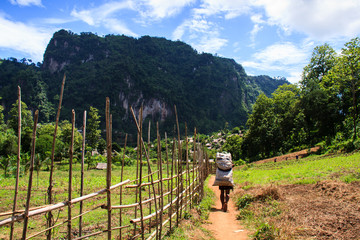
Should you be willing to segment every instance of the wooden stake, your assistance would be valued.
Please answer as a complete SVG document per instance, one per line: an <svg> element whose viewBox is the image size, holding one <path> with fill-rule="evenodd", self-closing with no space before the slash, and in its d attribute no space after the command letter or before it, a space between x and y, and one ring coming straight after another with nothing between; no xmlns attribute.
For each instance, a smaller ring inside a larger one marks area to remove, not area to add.
<svg viewBox="0 0 360 240"><path fill-rule="evenodd" d="M49 178L48 197L48 204L52 204L53 202L52 194L53 182L54 163L55 147L57 131L59 120L62 102L64 87L66 77L66 73L64 75L61 88L60 96L56 120L54 132L52 146L51 159L50 174ZM53 224L53 216L51 212L48 212L47 219L47 228L50 228ZM47 236L47 240L51 240L51 229L49 229L46 234Z"/></svg>
<svg viewBox="0 0 360 240"><path fill-rule="evenodd" d="M142 181L142 147L139 143L138 147L140 147L139 150L139 179L138 188L137 188L139 192L139 206L140 210L141 226L141 236L143 240L144 240L145 229L144 227L143 214L142 195L142 191L141 187ZM142 121L143 115L143 106L141 106L140 111L139 118L140 128L139 139L142 138L142 125L143 119Z"/></svg>
<svg viewBox="0 0 360 240"><path fill-rule="evenodd" d="M185 133L186 149L186 154L185 158L186 162L186 170L187 172L186 179L187 185L186 183L186 188L190 187L190 174L189 167L188 148L188 144L187 129L187 125L185 122ZM185 200L190 199L190 188L189 188L187 192ZM187 206L187 205L186 203L185 210L186 212ZM190 210L192 206L190 201Z"/></svg>
<svg viewBox="0 0 360 240"><path fill-rule="evenodd" d="M162 167L161 148L161 142L159 130L159 125L157 121L157 131L158 153L159 171L160 189L161 197L159 203L160 201L160 221L158 224L160 225L159 234L159 239L161 239L162 228L163 216L163 203L164 199L163 190L163 178Z"/></svg>
<svg viewBox="0 0 360 240"><path fill-rule="evenodd" d="M169 164L168 149L168 143L167 138L167 134L165 131L165 143L166 153L166 157L165 161L166 160L167 172L167 176L169 179ZM169 189L170 185L168 181L167 183L168 189L168 191L170 191L170 187Z"/></svg>
<svg viewBox="0 0 360 240"><path fill-rule="evenodd" d="M156 195L153 178L153 176L151 173L150 177L152 188L154 196L154 202L156 217L156 222L158 221L157 204ZM140 141L142 146L144 150L144 152L146 156L148 167L150 174L152 171L151 172L150 158L148 153L146 150L145 144L141 136ZM134 112L131 106L130 109L137 128L138 134L140 131L140 127L136 119L135 113ZM158 231L158 228L156 228L156 231Z"/></svg>
<svg viewBox="0 0 360 240"><path fill-rule="evenodd" d="M125 154L126 150L127 138L128 134L125 135L124 149L122 161L121 176L121 181L120 179L121 183L123 180L123 176L125 161ZM120 209L119 224L121 227L122 225L122 209ZM123 186L121 186L120 189L120 205L122 205L122 194ZM122 228L120 228L119 231L119 236L121 240L122 238Z"/></svg>
<svg viewBox="0 0 360 240"><path fill-rule="evenodd" d="M173 197L173 179L174 169L175 151L175 138L173 138L172 153L171 170L171 175L170 190L170 203L171 203L169 211L169 218L170 230L169 229L170 233L172 229L172 211L173 207L172 203Z"/></svg>
<svg viewBox="0 0 360 240"><path fill-rule="evenodd" d="M180 137L180 133L178 117L176 106L176 104L174 107L175 111L176 121L178 137L178 175L179 175L178 179L178 183L179 193L183 191L183 187L182 172L182 149ZM177 227L179 223L179 217L181 220L182 216L182 211L183 197L181 197L180 202L180 211L178 215L177 213ZM176 207L179 208L179 205ZM177 196L180 197L180 196L181 195Z"/></svg>
<svg viewBox="0 0 360 240"><path fill-rule="evenodd" d="M192 188L192 192L193 192L191 200L192 204L194 204L194 198L193 200L195 185L195 170L196 154L196 128L194 128L193 145L194 150L193 155L193 160L192 167L193 165L192 174L192 181L193 183Z"/></svg>
<svg viewBox="0 0 360 240"><path fill-rule="evenodd" d="M72 195L72 173L73 155L74 141L75 121L75 112L73 108L72 110L72 124L71 141L69 153L69 173L68 192L68 202L71 204L68 204L68 220L67 224L68 234L67 238L70 240L72 239L71 233L72 231L72 225L71 227L72 222L71 218L72 214L71 210L72 204L71 205Z"/></svg>
<svg viewBox="0 0 360 240"><path fill-rule="evenodd" d="M149 119L148 132L148 153L150 153L150 149L151 145L150 140L151 126L151 122ZM149 184L148 193L148 197L151 198L151 187ZM150 201L149 206L149 214L153 213L152 212L152 205ZM149 221L149 233L151 233L151 218ZM150 182L150 175L148 175L148 182ZM148 169L148 174L152 174L150 172L150 169Z"/></svg>
<svg viewBox="0 0 360 240"><path fill-rule="evenodd" d="M111 240L112 233L111 230L111 222L112 224L111 217L111 193L110 189L111 185L111 135L110 110L110 101L108 97L106 99L106 114L105 112L106 120L106 128L107 148L107 172L106 179L107 199L108 220L108 227L107 225L108 235L108 240Z"/></svg>
<svg viewBox="0 0 360 240"><path fill-rule="evenodd" d="M21 152L20 154L21 148L21 122L22 118L21 113L21 89L19 85L18 87L18 140L17 157L17 161L16 180L15 189L13 207L13 216L14 216L16 211L17 205L18 188L19 184L20 164ZM10 236L10 240L12 240L13 239L14 223L11 223Z"/></svg>
<svg viewBox="0 0 360 240"><path fill-rule="evenodd" d="M136 168L136 175L135 184L138 184L139 182L139 168L140 150L141 147L140 143L140 139L142 131L142 119L140 119L140 113L139 116L138 121L140 125L140 132L137 133L137 151ZM135 202L138 202L138 191L139 191L138 187L136 187L135 192ZM136 234L136 231L137 227L136 223L133 224L134 227L133 232L133 236L137 235ZM138 209L136 205L134 209L135 214L134 214L136 219L137 217L137 213Z"/></svg>
<svg viewBox="0 0 360 240"><path fill-rule="evenodd" d="M88 112L84 111L83 122L83 127L82 131L83 135L82 147L81 166L81 181L80 192L80 196L83 196L84 192L84 163L86 147L85 145L86 135L86 123L87 113ZM81 200L80 205L80 212L79 214L81 215L79 219L79 237L83 236L82 235L82 217L83 207L83 203Z"/></svg>
<svg viewBox="0 0 360 240"><path fill-rule="evenodd" d="M34 122L32 140L31 157L30 161L29 178L29 180L27 192L26 204L25 208L24 217L24 223L23 228L22 239L26 239L27 230L28 220L28 215L30 206L30 202L32 186L32 182L34 166L35 150L36 136L36 132L38 119L38 115L39 113L37 109L35 112L34 118Z"/></svg>

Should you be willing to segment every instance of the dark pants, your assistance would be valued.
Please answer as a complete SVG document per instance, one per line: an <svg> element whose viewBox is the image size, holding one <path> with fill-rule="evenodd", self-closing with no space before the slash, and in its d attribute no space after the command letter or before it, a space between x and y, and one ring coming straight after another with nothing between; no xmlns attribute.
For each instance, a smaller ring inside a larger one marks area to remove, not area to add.
<svg viewBox="0 0 360 240"><path fill-rule="evenodd" d="M222 204L222 209L225 213L227 210L227 204L229 200L229 198L230 190L234 188L230 186L219 186L219 188L221 191L220 199Z"/></svg>

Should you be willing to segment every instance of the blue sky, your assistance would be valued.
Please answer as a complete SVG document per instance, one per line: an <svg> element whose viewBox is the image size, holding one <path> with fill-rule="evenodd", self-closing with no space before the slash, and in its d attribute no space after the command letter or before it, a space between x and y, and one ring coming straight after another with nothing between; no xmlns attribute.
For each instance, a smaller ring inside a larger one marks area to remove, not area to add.
<svg viewBox="0 0 360 240"><path fill-rule="evenodd" d="M180 40L189 44L199 52L206 52L233 59L244 66L247 73L251 75L268 75L272 77L285 77L291 82L295 83L300 80L302 69L309 61L314 47L326 43L330 44L333 48L339 52L345 43L360 35L360 0L354 0L96 0L0 0L0 58L15 57L19 59L24 58L29 58L36 62L42 62L45 49L54 32L61 29L66 29L76 33L87 32L93 32L100 36L111 34L123 34L128 36L139 37L145 35L163 37L172 40Z"/></svg>

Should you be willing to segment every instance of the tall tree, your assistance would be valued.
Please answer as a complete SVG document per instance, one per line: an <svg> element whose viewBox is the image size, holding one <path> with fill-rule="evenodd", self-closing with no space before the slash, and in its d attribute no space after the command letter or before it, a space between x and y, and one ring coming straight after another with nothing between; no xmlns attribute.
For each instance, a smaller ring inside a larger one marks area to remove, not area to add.
<svg viewBox="0 0 360 240"><path fill-rule="evenodd" d="M351 119L353 131L353 140L357 139L357 129L359 110L360 79L360 38L357 37L348 42L342 50L340 57L337 59L336 63L326 76L324 82L324 86L332 86L332 92L341 102L342 106L342 110L345 115L346 119Z"/></svg>
<svg viewBox="0 0 360 240"><path fill-rule="evenodd" d="M86 131L87 131L86 136L87 142L89 147L90 147L93 149L97 149L100 139L101 130L99 129L100 125L100 116L97 108L90 106L89 118L88 121Z"/></svg>
<svg viewBox="0 0 360 240"><path fill-rule="evenodd" d="M258 158L267 157L273 154L274 150L278 149L278 143L277 136L279 136L277 120L274 114L274 108L273 99L268 97L261 93L254 105L253 111L249 118L247 122L248 130L244 137L243 148L244 146L243 152L247 154L247 158L248 157L252 159Z"/></svg>
<svg viewBox="0 0 360 240"><path fill-rule="evenodd" d="M272 94L274 106L274 114L277 120L277 125L279 134L278 139L279 152L286 152L295 147L300 147L305 141L303 132L304 130L303 112L299 105L300 101L300 90L298 86L294 85L285 84L281 86Z"/></svg>
<svg viewBox="0 0 360 240"><path fill-rule="evenodd" d="M32 135L33 121L32 112L30 111L25 103L21 101L21 129L22 127L21 135L22 151L25 152L30 152L31 141ZM9 112L9 118L7 123L8 127L12 129L16 132L18 131L18 99L12 106L12 107Z"/></svg>
<svg viewBox="0 0 360 240"><path fill-rule="evenodd" d="M314 48L310 62L303 70L302 79L300 82L301 94L300 104L303 110L305 120L306 124L305 129L307 133L309 143L314 144L322 140L326 136L333 136L336 132L336 126L343 120L339 112L339 104L337 96L328 93L332 86L333 85L328 86L323 80L328 73L335 65L337 57L335 50L327 44L323 45Z"/></svg>
<svg viewBox="0 0 360 240"><path fill-rule="evenodd" d="M317 83L321 82L323 78L327 73L335 64L336 57L336 53L334 49L327 44L323 44L325 45L318 46L314 48L311 59L309 64L305 66L303 71L302 78L300 82L303 90L311 90L314 85L313 82Z"/></svg>

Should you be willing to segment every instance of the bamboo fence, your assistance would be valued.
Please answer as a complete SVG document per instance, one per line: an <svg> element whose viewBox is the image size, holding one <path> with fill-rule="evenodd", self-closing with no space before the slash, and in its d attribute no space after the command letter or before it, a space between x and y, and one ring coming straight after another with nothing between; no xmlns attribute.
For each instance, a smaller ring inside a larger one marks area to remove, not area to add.
<svg viewBox="0 0 360 240"><path fill-rule="evenodd" d="M142 137L142 106L138 111L139 115L137 120L134 110L130 108L138 134L138 150L136 179L125 179L124 172L124 166L127 134L125 138L124 154L122 158L121 181L113 185L111 181L112 169L112 116L110 112L110 101L107 97L105 114L106 122L106 142L107 158L106 181L103 189L84 195L84 165L86 112L84 112L83 127L83 138L81 168L81 186L80 197L72 198L74 189L72 185L73 165L73 154L75 119L75 110L72 111L72 126L71 141L69 153L70 158L69 163L68 196L66 201L54 203L53 191L54 157L52 153L47 205L31 207L32 180L34 165L36 133L38 110L35 115L29 178L25 210L16 210L16 204L18 179L16 183L15 199L13 210L5 213L0 213L0 217L7 217L0 220L0 230L6 225L11 226L10 238L21 239L45 238L50 239L82 239L94 237L105 239L162 239L166 234L170 233L183 217L186 212L201 201L203 193L204 182L210 171L209 159L203 147L196 139L196 128L194 132L192 161L189 160L189 152L187 132L187 127L185 127L185 140L181 141L177 111L175 106L177 137L169 141L165 133L165 160L162 159L161 137L159 131L159 127L157 123L157 145L156 170L154 169L149 156L150 146L150 121L147 146ZM93 222L85 228L83 220L86 214L96 211L107 211L106 226ZM46 216L46 228L34 233L28 227L29 221L39 215ZM58 211L67 211L67 219L62 222L55 224L54 217ZM135 202L123 204L125 192L135 193ZM82 210L87 201L96 201L96 206L86 211ZM57 116L57 126L61 107L61 101L65 80L64 76ZM116 191L119 191L119 206L113 201ZM75 213L73 209L76 204L79 204L80 210L79 214ZM59 237L60 230L55 230L66 226L66 231ZM21 224L13 224L23 221L22 231L16 231L16 227L21 228ZM53 149L55 148L57 127L53 139ZM129 220L129 214L131 219L125 223L124 218L125 214ZM79 223L78 225L72 224L76 218ZM21 115L19 110L19 130L20 126ZM98 197L106 194L105 198ZM183 141L186 145L183 150ZM21 236L15 234L22 232ZM147 166L147 171L142 166ZM184 150L185 156L181 156Z"/></svg>

